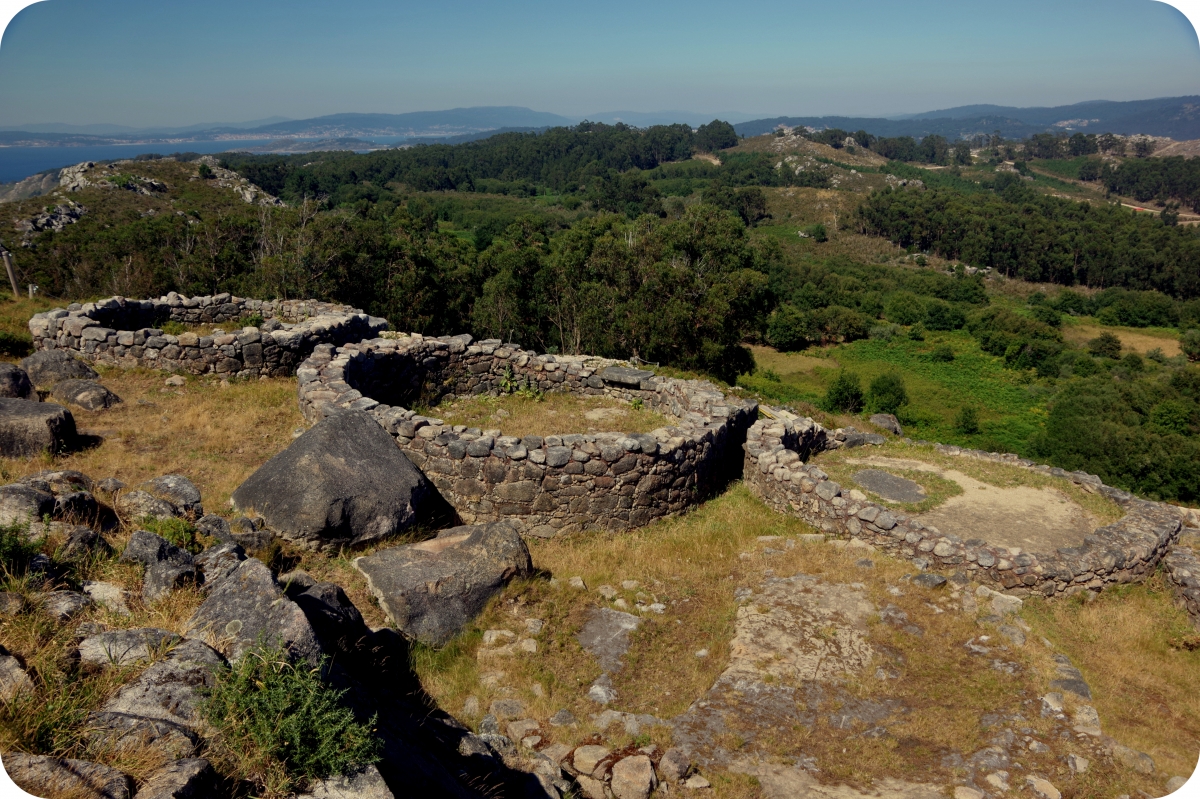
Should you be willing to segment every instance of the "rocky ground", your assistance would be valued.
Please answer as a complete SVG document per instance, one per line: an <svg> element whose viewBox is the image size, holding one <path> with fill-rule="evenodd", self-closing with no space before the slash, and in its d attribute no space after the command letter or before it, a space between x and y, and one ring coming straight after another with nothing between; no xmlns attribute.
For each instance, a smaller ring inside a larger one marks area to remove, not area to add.
<svg viewBox="0 0 1200 799"><path fill-rule="evenodd" d="M1 548L6 574L0 595L0 747L9 775L37 794L99 797L236 796L526 796L643 799L650 796L901 798L1160 796L1189 772L1200 738L1195 637L1161 577L1085 600L1021 600L972 583L961 573L928 573L855 540L835 540L771 510L735 484L693 512L620 534L594 533L525 542L505 523L457 528L439 521L435 494L369 416L350 413L325 420L284 448L270 447L235 481L177 473L144 475L132 483L102 473L106 440L90 445L90 474L61 468L71 457L27 462L0 491ZM300 774L280 754L213 715L209 697L269 646L279 647L277 669L309 673L311 690L341 692L336 702L379 743L377 754L332 770ZM3 402L60 407L100 418L177 391L198 391L195 378L118 383L77 364L31 364L0 369Z"/></svg>

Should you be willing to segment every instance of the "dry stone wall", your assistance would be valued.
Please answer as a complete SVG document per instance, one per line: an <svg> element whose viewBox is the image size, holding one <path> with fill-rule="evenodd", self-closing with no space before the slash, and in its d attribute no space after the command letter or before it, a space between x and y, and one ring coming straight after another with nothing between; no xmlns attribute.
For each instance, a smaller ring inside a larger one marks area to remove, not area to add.
<svg viewBox="0 0 1200 799"><path fill-rule="evenodd" d="M1175 541L1182 526L1181 513L1170 505L1138 499L1130 493L1104 485L1097 476L1041 465L1014 455L983 452L945 445L934 445L943 454L1010 464L1068 480L1118 503L1126 512L1121 520L1093 531L1081 545L1048 553L1028 553L943 533L906 514L870 502L861 491L842 488L817 466L804 461L824 448L832 437L815 422L780 411L771 411L778 418L759 421L749 429L745 446L744 481L754 493L779 512L799 517L828 534L857 538L896 556L907 558L923 567L963 570L974 580L995 582L1014 595L1040 594L1048 596L1098 590L1108 584L1138 581L1154 570Z"/></svg>
<svg viewBox="0 0 1200 799"><path fill-rule="evenodd" d="M89 361L127 367L139 366L167 371L242 377L287 376L321 343L335 345L371 337L387 329L387 322L346 306L308 300L263 301L236 297L229 294L186 298L172 292L163 298L142 301L115 297L92 303L76 304L34 315L28 324L37 350L63 349L73 351ZM186 324L232 324L230 331L201 336L190 332L170 336L159 327L167 322ZM255 314L264 320L258 327L239 327L237 322Z"/></svg>
<svg viewBox="0 0 1200 799"><path fill-rule="evenodd" d="M410 336L369 340L340 347L319 346L298 371L301 411L313 423L346 407L368 411L383 425L468 524L509 518L526 534L545 537L587 529L624 530L688 509L741 469L741 442L757 415L756 402L724 395L712 383L660 377L610 359L539 354L496 340L474 341L469 335L441 338ZM517 438L495 430L469 428L418 414L404 406L419 402L430 405L459 396L500 393L519 386L636 401L675 420L675 424L646 434L605 433Z"/></svg>

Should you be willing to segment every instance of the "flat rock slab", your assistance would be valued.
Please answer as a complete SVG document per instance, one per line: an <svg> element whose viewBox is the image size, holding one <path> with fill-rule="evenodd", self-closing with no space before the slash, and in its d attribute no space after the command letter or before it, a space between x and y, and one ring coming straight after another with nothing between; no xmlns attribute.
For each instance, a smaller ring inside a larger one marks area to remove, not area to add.
<svg viewBox="0 0 1200 799"><path fill-rule="evenodd" d="M640 387L642 381L654 377L654 373L649 371L636 369L631 367L610 366L600 372L600 378L607 383L636 388Z"/></svg>
<svg viewBox="0 0 1200 799"><path fill-rule="evenodd" d="M306 793L298 795L295 799L395 799L376 766L369 766L355 774L332 777L328 779L315 781Z"/></svg>
<svg viewBox="0 0 1200 799"><path fill-rule="evenodd" d="M461 526L441 531L436 538L415 544L386 549L356 560L354 565L367 578L368 586L390 618L405 635L435 646L444 645L480 612L488 600L511 578L531 574L532 565L528 549L515 528L505 521L485 525Z"/></svg>
<svg viewBox="0 0 1200 799"><path fill-rule="evenodd" d="M641 620L638 616L603 607L590 609L587 620L576 637L581 646L596 658L604 672L614 672L620 670L623 665L621 659L630 646L629 634L639 626Z"/></svg>
<svg viewBox="0 0 1200 799"><path fill-rule="evenodd" d="M133 796L132 780L124 773L100 764L79 760L45 757L16 752L5 752L2 756L3 768L17 785L34 796L45 797L65 796L101 799L128 799Z"/></svg>
<svg viewBox="0 0 1200 799"><path fill-rule="evenodd" d="M104 667L129 665L138 662L150 660L152 656L164 653L167 648L180 640L179 636L169 631L155 628L138 628L133 629L110 631L85 638L79 643L80 662Z"/></svg>
<svg viewBox="0 0 1200 799"><path fill-rule="evenodd" d="M86 380L96 380L100 376L88 364L63 350L43 350L35 353L21 360L19 365L28 375L32 383L38 388L49 388L62 381L71 379Z"/></svg>
<svg viewBox="0 0 1200 799"><path fill-rule="evenodd" d="M928 498L920 485L913 481L881 470L871 469L857 471L853 476L854 481L860 486L889 501L907 503L918 503Z"/></svg>
<svg viewBox="0 0 1200 799"><path fill-rule="evenodd" d="M34 457L44 452L59 453L72 447L77 439L75 422L72 414L65 407L52 403L43 403L30 400L0 398L0 457Z"/></svg>
<svg viewBox="0 0 1200 799"><path fill-rule="evenodd" d="M157 750L168 760L191 757L197 751L200 739L195 733L180 724L160 719L152 719L130 714L114 712L91 713L88 718L86 735L90 743L98 748L118 753L144 753L149 749Z"/></svg>
<svg viewBox="0 0 1200 799"><path fill-rule="evenodd" d="M100 411L111 407L122 402L120 397L98 382L91 380L80 380L72 379L61 381L53 386L52 395L58 400L78 406L89 411Z"/></svg>
<svg viewBox="0 0 1200 799"><path fill-rule="evenodd" d="M370 415L361 411L348 411L326 418L294 440L288 448L271 459L233 492L232 501L236 508L261 514L270 529L303 546L329 551L379 540L403 531L420 520L422 511L436 492L426 478L399 449L391 435Z"/></svg>
<svg viewBox="0 0 1200 799"><path fill-rule="evenodd" d="M138 678L122 687L116 696L101 708L101 713L120 714L167 722L187 728L195 727L199 721L197 707L201 698L200 690L213 686L213 669L223 664L223 658L210 647L198 640L186 640L174 648L164 659L149 666Z"/></svg>

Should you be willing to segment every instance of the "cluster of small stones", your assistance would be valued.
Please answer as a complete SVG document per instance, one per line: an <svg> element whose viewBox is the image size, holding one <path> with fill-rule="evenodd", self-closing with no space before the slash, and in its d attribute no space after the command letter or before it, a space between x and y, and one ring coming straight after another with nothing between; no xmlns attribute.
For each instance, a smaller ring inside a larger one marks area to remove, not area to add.
<svg viewBox="0 0 1200 799"><path fill-rule="evenodd" d="M334 345L374 336L387 329L387 321L345 306L313 301L262 301L235 297L228 294L188 298L172 293L158 299L138 301L118 297L56 309L34 315L28 324L37 350L63 349L73 351L89 361L125 367L146 367L163 371L221 375L229 377L288 376L320 344ZM230 332L215 331L203 336L189 332L170 336L157 326L169 321L184 324L220 324L234 322L255 314L266 320L258 327L246 327Z"/></svg>
<svg viewBox="0 0 1200 799"><path fill-rule="evenodd" d="M779 419L758 421L746 434L744 479L750 490L779 512L797 516L828 534L854 537L925 568L964 570L974 581L999 583L1007 592L1020 596L1036 593L1047 596L1100 590L1107 584L1139 581L1152 572L1176 539L1182 526L1179 510L1165 504L1138 499L1127 492L1104 485L1098 477L1081 472L1069 472L1008 454L992 453L939 444L934 447L943 454L1009 464L1064 479L1118 503L1126 513L1121 520L1093 531L1079 547L1063 548L1053 553L1033 553L992 545L979 538L964 541L905 514L868 501L861 491L844 489L817 466L803 462L811 455L823 450L830 435L815 422L781 411L772 411Z"/></svg>
<svg viewBox="0 0 1200 799"><path fill-rule="evenodd" d="M493 340L474 342L468 334L440 339L415 335L366 341L335 348L321 345L297 371L301 410L311 423L346 408L368 411L382 424L467 523L512 519L525 534L546 537L587 529L621 530L639 526L697 504L727 476L745 432L757 416L757 403L723 395L712 383L659 377L609 359L538 354ZM646 407L675 419L677 424L645 434L605 433L519 438L421 416L399 404L421 397L428 404L461 396L499 393L517 386L642 402Z"/></svg>

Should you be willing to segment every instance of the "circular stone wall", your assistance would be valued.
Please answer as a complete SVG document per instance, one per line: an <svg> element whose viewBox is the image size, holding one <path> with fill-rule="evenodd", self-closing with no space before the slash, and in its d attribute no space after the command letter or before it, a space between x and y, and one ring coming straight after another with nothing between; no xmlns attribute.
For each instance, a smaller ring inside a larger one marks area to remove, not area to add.
<svg viewBox="0 0 1200 799"><path fill-rule="evenodd" d="M1017 594L1039 593L1048 596L1103 588L1107 583L1135 581L1152 572L1179 534L1183 522L1179 508L1142 499L1105 485L1094 475L1041 465L1015 455L986 452L936 444L939 453L1009 464L1071 481L1085 490L1102 495L1121 506L1126 514L1120 520L1092 531L1078 546L1060 548L1049 552L1026 552L980 538L965 539L941 532L911 516L868 501L862 492L843 488L818 467L804 462L812 455L835 445L834 437L814 421L779 410L766 409L777 418L756 422L746 434L744 479L750 490L778 511L801 518L829 534L853 536L892 554L910 559L921 566L965 570L974 580L990 580Z"/></svg>
<svg viewBox="0 0 1200 799"><path fill-rule="evenodd" d="M72 351L89 361L127 367L145 367L164 371L244 377L289 376L319 343L336 344L360 340L387 330L388 322L346 306L314 301L263 301L240 298L227 294L187 298L172 293L161 298L141 301L115 297L93 303L77 304L34 315L29 323L35 350L62 349ZM232 332L201 336L191 332L169 336L158 326L170 321L185 324L217 324L237 321L253 314L264 318L262 327L244 327Z"/></svg>
<svg viewBox="0 0 1200 799"><path fill-rule="evenodd" d="M745 433L757 417L757 403L722 394L711 382L660 377L611 359L538 354L493 340L476 342L468 335L431 339L417 335L375 339L339 347L319 346L298 370L300 409L311 424L344 408L369 411L388 431L468 524L509 518L529 535L548 537L585 529L624 530L687 509L740 471ZM502 431L452 426L406 409L414 404L429 406L453 397L501 393L516 386L641 402L676 422L647 434L603 433L519 438L503 435Z"/></svg>

